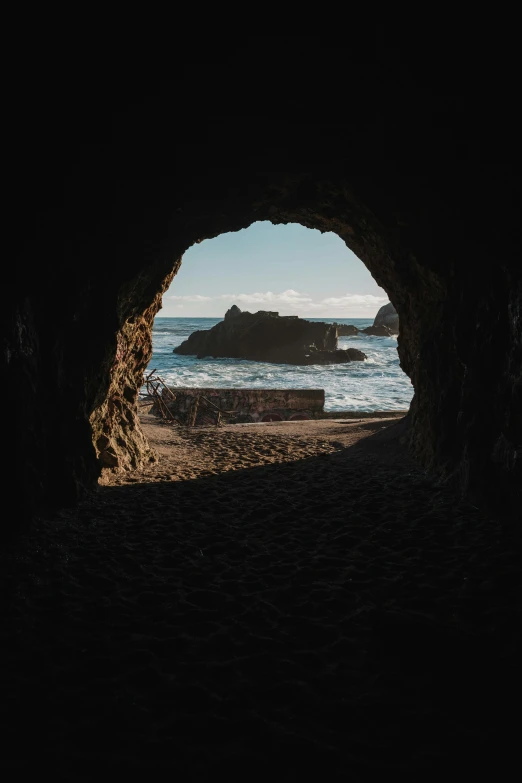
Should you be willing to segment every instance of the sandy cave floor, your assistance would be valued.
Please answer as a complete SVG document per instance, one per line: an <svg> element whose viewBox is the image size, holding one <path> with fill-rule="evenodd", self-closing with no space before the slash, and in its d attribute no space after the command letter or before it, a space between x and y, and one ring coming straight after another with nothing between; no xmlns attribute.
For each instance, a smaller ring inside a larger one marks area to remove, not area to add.
<svg viewBox="0 0 522 783"><path fill-rule="evenodd" d="M2 624L3 764L10 781L34 768L54 774L54 780L89 781L114 773L151 779L175 772L180 781L235 780L381 780L384 773L400 773L403 780L462 780L474 770L499 774L520 763L518 721L512 719L512 707L520 702L521 542L517 527L457 497L414 463L400 443L398 419L335 420L179 429L144 414L142 426L161 459L138 472L104 476L98 489L77 508L40 520L2 555L4 617Z"/></svg>

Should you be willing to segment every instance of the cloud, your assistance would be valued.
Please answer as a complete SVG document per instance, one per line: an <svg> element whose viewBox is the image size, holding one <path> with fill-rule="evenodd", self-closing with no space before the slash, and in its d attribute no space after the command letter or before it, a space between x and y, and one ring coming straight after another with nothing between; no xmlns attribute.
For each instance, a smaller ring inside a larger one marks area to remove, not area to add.
<svg viewBox="0 0 522 783"><path fill-rule="evenodd" d="M308 294L298 292L292 289L289 289L281 293L274 293L270 291L264 293L259 292L248 294L243 293L237 294L226 294L220 295L217 299L238 302L245 304L284 304L293 305L304 304L308 305L312 303L312 299Z"/></svg>
<svg viewBox="0 0 522 783"><path fill-rule="evenodd" d="M332 297L321 300L321 305L329 305L335 307L346 307L353 306L374 308L375 306L379 306L388 301L388 297L377 296L368 294L367 295L357 294L347 294L342 297Z"/></svg>
<svg viewBox="0 0 522 783"><path fill-rule="evenodd" d="M241 306L256 306L260 309L278 308L295 311L319 311L331 313L337 311L355 310L363 314L367 311L375 312L379 307L389 301L388 297L369 294L353 294L347 293L340 297L329 297L315 300L307 293L297 291L292 288L279 293L269 291L265 292L220 294L214 297L201 295L168 296L164 299L177 301L203 304L211 302L228 302L237 304ZM177 308L183 306L178 304Z"/></svg>

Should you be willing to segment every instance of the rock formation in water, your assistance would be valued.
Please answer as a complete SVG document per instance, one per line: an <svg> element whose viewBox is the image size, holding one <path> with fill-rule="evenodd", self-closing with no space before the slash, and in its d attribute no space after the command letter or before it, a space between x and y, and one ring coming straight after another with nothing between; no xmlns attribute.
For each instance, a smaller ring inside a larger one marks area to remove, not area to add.
<svg viewBox="0 0 522 783"><path fill-rule="evenodd" d="M390 302L380 308L375 318L373 326L376 327L385 326L390 330L392 334L399 334L399 316L393 304Z"/></svg>
<svg viewBox="0 0 522 783"><path fill-rule="evenodd" d="M371 336L389 336L398 333L398 329L392 328L386 324L382 323L378 324L375 323L371 326L361 329L353 325L348 325L333 323L337 328L337 332L338 336L353 336L359 334L363 334ZM397 317L397 325L398 323L398 315Z"/></svg>
<svg viewBox="0 0 522 783"><path fill-rule="evenodd" d="M366 354L359 350L354 348L329 350L316 350L314 346L310 346L309 353L304 356L304 361L298 363L309 364L332 364L345 363L353 361L361 361L367 358Z"/></svg>
<svg viewBox="0 0 522 783"><path fill-rule="evenodd" d="M279 316L278 312L260 311L256 313L243 312L234 304L226 313L223 321L217 324L211 330L200 330L193 333L179 346L174 349L174 353L185 355L196 355L199 359L210 356L216 358L238 358L256 361L290 364L333 364L365 359L367 355L356 349L340 350L337 346L337 330L336 325L309 321L295 316Z"/></svg>
<svg viewBox="0 0 522 783"><path fill-rule="evenodd" d="M337 332L338 336L352 336L358 334L360 330L356 326L348 324L337 324L335 321L333 325L337 327Z"/></svg>
<svg viewBox="0 0 522 783"><path fill-rule="evenodd" d="M390 328L384 325L374 325L361 330L360 329L360 333L371 336L390 336L393 334Z"/></svg>

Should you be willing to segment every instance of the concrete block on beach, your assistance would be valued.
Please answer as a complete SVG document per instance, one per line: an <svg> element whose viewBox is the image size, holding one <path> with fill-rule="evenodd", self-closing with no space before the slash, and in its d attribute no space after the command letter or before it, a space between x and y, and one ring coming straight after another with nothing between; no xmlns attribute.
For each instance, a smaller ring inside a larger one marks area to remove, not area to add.
<svg viewBox="0 0 522 783"><path fill-rule="evenodd" d="M195 398L203 397L222 411L233 412L238 422L280 421L318 418L324 412L325 393L324 389L296 389L188 388L169 387L163 393L163 399L174 414L181 414L182 418L188 413ZM154 407L151 412L155 412Z"/></svg>

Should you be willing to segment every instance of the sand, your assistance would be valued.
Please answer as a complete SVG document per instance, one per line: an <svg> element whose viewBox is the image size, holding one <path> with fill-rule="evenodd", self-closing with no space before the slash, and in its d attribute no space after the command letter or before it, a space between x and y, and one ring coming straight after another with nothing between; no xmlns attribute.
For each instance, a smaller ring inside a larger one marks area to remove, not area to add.
<svg viewBox="0 0 522 783"><path fill-rule="evenodd" d="M4 747L1 754L5 780L20 780L34 771L65 781L123 780L236 781L380 781L393 774L403 780L467 780L479 772L506 781L514 764L519 766L518 721L511 718L511 707L521 695L519 672L521 603L520 537L517 526L460 498L413 462L400 441L401 421L379 418L177 429L144 414L142 424L161 460L131 474L104 476L97 490L76 509L41 518L3 553L2 675Z"/></svg>

